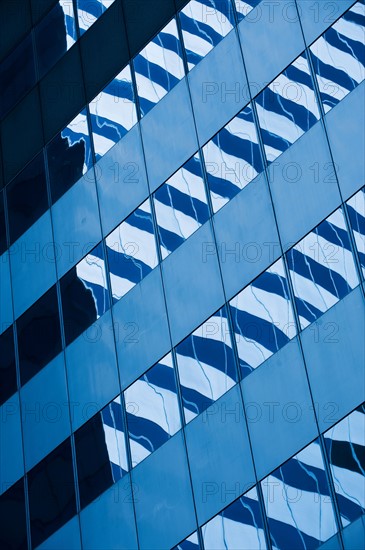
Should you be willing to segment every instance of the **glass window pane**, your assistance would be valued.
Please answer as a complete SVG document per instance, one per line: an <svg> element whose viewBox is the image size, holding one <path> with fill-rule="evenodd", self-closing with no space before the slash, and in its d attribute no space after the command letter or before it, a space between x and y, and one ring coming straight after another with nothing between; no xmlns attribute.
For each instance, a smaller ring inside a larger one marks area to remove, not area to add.
<svg viewBox="0 0 365 550"><path fill-rule="evenodd" d="M176 546L171 550L200 550L201 546L200 548L198 537L198 533L194 531L194 533L181 542Z"/></svg>
<svg viewBox="0 0 365 550"><path fill-rule="evenodd" d="M56 287L53 287L45 294L33 305L16 321L17 329L19 357L20 376L22 385L23 385L38 372L61 351L61 340L60 323L58 305Z"/></svg>
<svg viewBox="0 0 365 550"><path fill-rule="evenodd" d="M180 43L175 18L134 58L134 65L141 116L143 116L183 78L184 74L184 70Z"/></svg>
<svg viewBox="0 0 365 550"><path fill-rule="evenodd" d="M129 65L119 73L89 105L93 138L94 148L96 160L100 158L132 128L136 122L137 118L133 86L130 68Z"/></svg>
<svg viewBox="0 0 365 550"><path fill-rule="evenodd" d="M81 507L83 508L113 484L117 482L128 471L124 425L122 415L122 405L120 395L97 414L75 433L75 441L78 477Z"/></svg>
<svg viewBox="0 0 365 550"><path fill-rule="evenodd" d="M27 549L27 537L24 488L24 482L21 478L20 480L0 496L0 516L1 520L0 539L0 547L4 549Z"/></svg>
<svg viewBox="0 0 365 550"><path fill-rule="evenodd" d="M363 2L357 2L329 29L315 42L310 47L311 54L322 101L325 113L327 112L340 101L365 78L365 48L364 39L365 17L365 7Z"/></svg>
<svg viewBox="0 0 365 550"><path fill-rule="evenodd" d="M226 310L225 306L204 323L175 348L185 417L187 423L217 400L237 382L237 376Z"/></svg>
<svg viewBox="0 0 365 550"><path fill-rule="evenodd" d="M48 163L51 188L52 201L55 202L92 167L92 159L90 139L87 120L86 109L85 109L70 122L52 141L47 148Z"/></svg>
<svg viewBox="0 0 365 550"><path fill-rule="evenodd" d="M115 0L77 0L77 7L80 35L84 34L92 25L110 6Z"/></svg>
<svg viewBox="0 0 365 550"><path fill-rule="evenodd" d="M0 255L1 255L6 251L7 247L6 228L5 219L4 198L4 191L0 191Z"/></svg>
<svg viewBox="0 0 365 550"><path fill-rule="evenodd" d="M9 217L10 239L12 244L45 212L48 207L48 201L44 159L43 154L39 154L6 188Z"/></svg>
<svg viewBox="0 0 365 550"><path fill-rule="evenodd" d="M12 395L14 394L17 388L15 356L14 339L13 328L10 327L0 335L0 406Z"/></svg>
<svg viewBox="0 0 365 550"><path fill-rule="evenodd" d="M215 213L230 200L263 170L258 138L251 105L248 105L215 136L203 148L207 174L213 209Z"/></svg>
<svg viewBox="0 0 365 550"><path fill-rule="evenodd" d="M230 304L238 353L242 375L245 376L280 349L296 335L296 328L283 261L281 258L229 302Z"/></svg>
<svg viewBox="0 0 365 550"><path fill-rule="evenodd" d="M335 534L337 530L335 520L322 453L318 440L316 440L276 470L264 480L261 483L271 539L273 547L280 550L307 549L314 549Z"/></svg>
<svg viewBox="0 0 365 550"><path fill-rule="evenodd" d="M234 0L235 5L238 19L238 21L240 21L246 17L260 2L262 0Z"/></svg>
<svg viewBox="0 0 365 550"><path fill-rule="evenodd" d="M68 439L58 447L28 473L29 501L32 547L36 547L62 526L76 514L75 486L74 481L70 439Z"/></svg>
<svg viewBox="0 0 365 550"><path fill-rule="evenodd" d="M118 301L124 295L144 278L158 263L153 223L150 203L148 199L111 233L106 239L107 250L112 292L114 302Z"/></svg>
<svg viewBox="0 0 365 550"><path fill-rule="evenodd" d="M358 280L349 237L346 226L344 215L340 208L320 224L287 253L288 265L293 286L296 306L302 328L306 327L357 286Z"/></svg>
<svg viewBox="0 0 365 550"><path fill-rule="evenodd" d="M131 451L132 465L136 465L158 448L181 428L175 375L171 352L150 369L127 389L124 393L130 446Z"/></svg>
<svg viewBox="0 0 365 550"><path fill-rule="evenodd" d="M247 493L235 501L202 527L202 532L205 548L209 548L209 550L220 550L224 548L229 548L229 550L262 550L266 549L266 544L260 507L256 488L254 487Z"/></svg>
<svg viewBox="0 0 365 550"><path fill-rule="evenodd" d="M304 52L255 99L257 110L267 161L271 162L275 159L308 130L309 130L320 117L309 66Z"/></svg>
<svg viewBox="0 0 365 550"><path fill-rule="evenodd" d="M342 522L344 527L365 513L365 404L363 404L344 419L324 434L324 439L330 464L331 472Z"/></svg>
<svg viewBox="0 0 365 550"><path fill-rule="evenodd" d="M189 70L190 70L213 49L213 47L221 41L223 37L227 35L233 27L234 18L231 0L192 0L181 11L179 15Z"/></svg>
<svg viewBox="0 0 365 550"><path fill-rule="evenodd" d="M62 278L60 283L66 343L70 343L90 326L109 309L110 305L105 263L102 242L84 258L71 270Z"/></svg>
<svg viewBox="0 0 365 550"><path fill-rule="evenodd" d="M349 200L347 202L347 209L350 222L350 226L352 230L356 248L363 275L365 278L365 186L360 191Z"/></svg>
<svg viewBox="0 0 365 550"><path fill-rule="evenodd" d="M38 69L41 77L61 58L64 53L70 49L77 39L73 3L69 0L59 0L55 7L47 14L35 28L35 39L38 63Z"/></svg>
<svg viewBox="0 0 365 550"><path fill-rule="evenodd" d="M201 166L199 155L197 153L163 185L154 193L154 201L160 246L162 258L164 259L179 246L203 224L209 219L209 212Z"/></svg>
<svg viewBox="0 0 365 550"><path fill-rule="evenodd" d="M0 64L0 117L3 117L30 89L35 83L36 79L33 52L33 47L31 34L18 45L13 52L4 59Z"/></svg>

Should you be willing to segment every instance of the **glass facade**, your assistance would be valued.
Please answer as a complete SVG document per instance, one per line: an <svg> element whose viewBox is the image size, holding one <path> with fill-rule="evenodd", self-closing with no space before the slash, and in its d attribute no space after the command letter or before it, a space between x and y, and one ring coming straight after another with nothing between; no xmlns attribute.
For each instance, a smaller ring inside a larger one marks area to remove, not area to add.
<svg viewBox="0 0 365 550"><path fill-rule="evenodd" d="M234 0L156 1L156 10L145 0L53 0L45 5L29 0L29 28L0 49L0 425L0 547L12 549L116 549L287 550L325 548L351 550L365 545L365 368L365 197L363 156L364 56L365 2L339 0L330 11L326 3L298 0L284 3ZM42 140L36 139L38 122Z"/></svg>

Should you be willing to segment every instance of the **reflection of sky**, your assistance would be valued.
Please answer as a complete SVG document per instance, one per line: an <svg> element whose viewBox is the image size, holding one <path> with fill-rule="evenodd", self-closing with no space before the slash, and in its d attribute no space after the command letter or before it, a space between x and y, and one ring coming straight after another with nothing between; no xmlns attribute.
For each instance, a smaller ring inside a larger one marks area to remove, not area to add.
<svg viewBox="0 0 365 550"><path fill-rule="evenodd" d="M356 248L364 278L365 276L365 186L357 194L347 201L347 208L350 224L352 230Z"/></svg>
<svg viewBox="0 0 365 550"><path fill-rule="evenodd" d="M178 366L186 423L191 420L230 389L236 382L236 371L225 308L223 308L197 329L176 348Z"/></svg>
<svg viewBox="0 0 365 550"><path fill-rule="evenodd" d="M67 139L69 148L78 143L82 143L84 148L84 155L83 168L82 173L84 174L91 168L92 164L92 157L90 140L87 121L86 110L83 110L80 114L75 117L61 133L61 137Z"/></svg>
<svg viewBox="0 0 365 550"><path fill-rule="evenodd" d="M261 482L273 548L292 550L294 548L316 548L321 542L325 541L335 534L337 530L333 508L320 446L316 440Z"/></svg>
<svg viewBox="0 0 365 550"><path fill-rule="evenodd" d="M77 38L76 33L76 29L74 13L72 2L69 0L59 0L59 5L61 6L64 16L67 49L68 51L75 42Z"/></svg>
<svg viewBox="0 0 365 550"><path fill-rule="evenodd" d="M151 209L149 199L136 210L106 238L112 292L114 300L118 300L146 276L158 263Z"/></svg>
<svg viewBox="0 0 365 550"><path fill-rule="evenodd" d="M296 329L283 262L281 258L270 268L263 273L233 299L230 303L240 365L244 374L247 374L280 349L296 335Z"/></svg>
<svg viewBox="0 0 365 550"><path fill-rule="evenodd" d="M346 295L353 288L357 285L358 280L345 220L341 207L330 216L289 251L287 255L289 268L293 286L296 304L302 328L304 328L314 321L324 312Z"/></svg>
<svg viewBox="0 0 365 550"><path fill-rule="evenodd" d="M124 473L128 471L125 437L122 416L122 406L120 396L118 396L101 411L103 426L105 437L105 442L112 470L113 481L116 482L122 477Z"/></svg>
<svg viewBox="0 0 365 550"><path fill-rule="evenodd" d="M340 101L365 78L365 50L364 39L365 7L362 2L357 2L346 14L333 24L331 28L322 35L310 48L312 56L313 64L324 109L326 113Z"/></svg>
<svg viewBox="0 0 365 550"><path fill-rule="evenodd" d="M148 371L125 391L125 396L132 462L133 466L137 464L158 448L181 428L179 412L175 377L171 354L168 355Z"/></svg>
<svg viewBox="0 0 365 550"><path fill-rule="evenodd" d="M209 214L204 184L199 156L195 155L162 186L155 192L154 201L159 234L162 258L165 258L173 251L203 224L208 219Z"/></svg>
<svg viewBox="0 0 365 550"><path fill-rule="evenodd" d="M114 0L77 0L77 6L79 26L81 35L94 24L101 15L113 4Z"/></svg>
<svg viewBox="0 0 365 550"><path fill-rule="evenodd" d="M104 257L101 243L76 266L76 272L78 277L82 282L86 289L90 290L95 304L96 316L98 319L109 307L109 302L108 289Z"/></svg>

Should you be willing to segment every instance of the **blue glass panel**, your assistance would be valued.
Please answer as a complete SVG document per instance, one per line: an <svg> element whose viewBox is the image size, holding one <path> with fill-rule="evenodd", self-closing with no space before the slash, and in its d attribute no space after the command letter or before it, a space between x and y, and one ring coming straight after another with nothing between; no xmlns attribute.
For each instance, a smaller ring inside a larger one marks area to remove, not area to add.
<svg viewBox="0 0 365 550"><path fill-rule="evenodd" d="M168 354L128 388L124 393L131 453L132 465L136 465L158 448L180 429L181 425L179 412L175 374L171 354Z"/></svg>
<svg viewBox="0 0 365 550"><path fill-rule="evenodd" d="M154 201L160 246L162 258L164 259L198 229L202 224L206 222L209 216L209 212L206 195L200 160L197 153L163 185L154 193Z"/></svg>
<svg viewBox="0 0 365 550"><path fill-rule="evenodd" d="M52 199L53 203L57 200L92 167L92 153L86 113L86 108L81 113L74 118L52 141L47 148L47 152Z"/></svg>
<svg viewBox="0 0 365 550"><path fill-rule="evenodd" d="M193 0L183 8L179 14L189 70L190 70L213 49L213 47L221 41L223 37L227 35L233 27L234 18L232 5L230 0Z"/></svg>
<svg viewBox="0 0 365 550"><path fill-rule="evenodd" d="M41 77L68 51L75 42L77 38L76 33L76 28L73 5L70 0L59 0L55 6L40 22L35 28L34 32L38 63L38 69Z"/></svg>
<svg viewBox="0 0 365 550"><path fill-rule="evenodd" d="M365 513L365 405L363 404L344 419L324 434L324 439L329 459L331 472L342 522L344 527Z"/></svg>
<svg viewBox="0 0 365 550"><path fill-rule="evenodd" d="M240 21L246 17L260 2L262 0L234 0L235 5L238 19L238 21Z"/></svg>
<svg viewBox="0 0 365 550"><path fill-rule="evenodd" d="M297 334L283 261L281 258L248 286L242 290L230 303L238 354L243 376L248 374L281 348Z"/></svg>
<svg viewBox="0 0 365 550"><path fill-rule="evenodd" d="M327 112L340 101L365 78L365 48L364 39L365 17L365 7L363 2L357 2L329 29L315 42L310 47L311 54L322 101L325 113Z"/></svg>
<svg viewBox="0 0 365 550"><path fill-rule="evenodd" d="M181 542L176 546L171 550L200 550L200 546L198 538L198 534L199 533L195 532L194 533Z"/></svg>
<svg viewBox="0 0 365 550"><path fill-rule="evenodd" d="M305 53L303 53L265 89L256 99L257 112L265 151L268 162L272 162L293 143L314 125L320 117L309 66Z"/></svg>
<svg viewBox="0 0 365 550"><path fill-rule="evenodd" d="M122 405L120 396L118 396L101 411L90 420L75 433L75 442L77 462L78 479L80 494L81 507L86 506L109 487L123 477L128 470L125 435L122 413Z"/></svg>
<svg viewBox="0 0 365 550"><path fill-rule="evenodd" d="M236 383L237 377L227 316L225 306L204 323L176 347L176 353L184 410L185 419L187 423L218 399Z"/></svg>
<svg viewBox="0 0 365 550"><path fill-rule="evenodd" d="M272 545L274 549L283 550L299 550L314 549L335 534L337 530L321 449L318 440L316 440L276 470L261 482Z"/></svg>
<svg viewBox="0 0 365 550"><path fill-rule="evenodd" d="M134 59L134 65L141 116L143 116L183 78L184 74L184 70L180 43L175 19L173 19Z"/></svg>
<svg viewBox="0 0 365 550"><path fill-rule="evenodd" d="M133 127L137 120L135 101L131 73L129 64L115 77L89 105L93 138L94 148L96 160L98 160Z"/></svg>
<svg viewBox="0 0 365 550"><path fill-rule="evenodd" d="M302 329L307 326L347 294L358 284L358 280L350 243L343 212L340 208L319 225L287 253L288 264L294 292L296 306Z"/></svg>
<svg viewBox="0 0 365 550"><path fill-rule="evenodd" d="M106 10L115 0L77 0L77 7L80 35L84 34L92 25Z"/></svg>
<svg viewBox="0 0 365 550"><path fill-rule="evenodd" d="M247 493L235 501L202 527L202 532L205 548L209 548L209 550L220 550L224 548L229 548L229 550L262 550L266 549L266 545L262 518L258 496L255 486Z"/></svg>
<svg viewBox="0 0 365 550"><path fill-rule="evenodd" d="M150 203L148 199L111 233L106 239L107 250L111 282L112 293L114 301L118 301L123 296L146 276L158 263L151 209Z"/></svg>
<svg viewBox="0 0 365 550"><path fill-rule="evenodd" d="M100 243L70 271L62 278L60 283L65 332L66 344L70 343L90 326L109 309L110 305L104 255L102 243Z"/></svg>
<svg viewBox="0 0 365 550"><path fill-rule="evenodd" d="M347 208L350 224L352 230L359 260L364 278L365 276L365 187L363 187L357 194L347 201Z"/></svg>
<svg viewBox="0 0 365 550"><path fill-rule="evenodd" d="M257 134L251 105L248 105L216 135L203 148L207 174L213 209L215 213L261 172L263 168Z"/></svg>

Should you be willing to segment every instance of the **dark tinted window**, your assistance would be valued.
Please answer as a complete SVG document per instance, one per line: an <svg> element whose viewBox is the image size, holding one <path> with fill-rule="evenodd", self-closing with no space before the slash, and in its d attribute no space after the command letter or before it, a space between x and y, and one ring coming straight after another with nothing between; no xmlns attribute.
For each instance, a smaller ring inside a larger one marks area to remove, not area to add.
<svg viewBox="0 0 365 550"><path fill-rule="evenodd" d="M127 464L124 427L122 416L122 407L120 395L75 433L75 438L78 478L81 507L84 507L124 475L128 469Z"/></svg>
<svg viewBox="0 0 365 550"><path fill-rule="evenodd" d="M0 192L0 256L5 251L7 247L6 236L5 215L4 208L4 197L3 192Z"/></svg>
<svg viewBox="0 0 365 550"><path fill-rule="evenodd" d="M20 372L21 382L23 385L61 351L61 343L60 324L57 299L56 287L53 287L17 320Z"/></svg>
<svg viewBox="0 0 365 550"><path fill-rule="evenodd" d="M27 548L26 521L25 508L24 481L22 479L0 496L0 547L5 550L18 550Z"/></svg>
<svg viewBox="0 0 365 550"><path fill-rule="evenodd" d="M46 211L48 204L45 170L43 154L39 154L7 187L7 197L9 217L9 226L11 243L13 243Z"/></svg>
<svg viewBox="0 0 365 550"><path fill-rule="evenodd" d="M61 279L61 293L66 343L68 345L109 309L110 305L102 242L83 259Z"/></svg>
<svg viewBox="0 0 365 550"><path fill-rule="evenodd" d="M35 83L35 73L31 34L0 64L0 117L4 116L15 104Z"/></svg>
<svg viewBox="0 0 365 550"><path fill-rule="evenodd" d="M4 403L17 389L16 378L16 372L14 348L13 328L9 327L4 333L0 335L0 405Z"/></svg>
<svg viewBox="0 0 365 550"><path fill-rule="evenodd" d="M75 491L72 460L70 440L68 439L58 447L35 467L28 474L29 499L32 548L38 545L68 521L76 512Z"/></svg>

